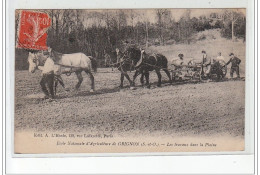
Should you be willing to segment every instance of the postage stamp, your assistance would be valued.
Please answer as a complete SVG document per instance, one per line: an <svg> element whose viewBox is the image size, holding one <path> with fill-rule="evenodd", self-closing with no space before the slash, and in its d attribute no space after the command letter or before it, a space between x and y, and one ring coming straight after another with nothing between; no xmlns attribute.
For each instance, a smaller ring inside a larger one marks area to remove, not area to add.
<svg viewBox="0 0 260 175"><path fill-rule="evenodd" d="M242 8L229 9L225 8L211 9L195 8L177 9L98 9L94 10L84 9L45 9L31 11L17 10L16 15L17 47L15 51L15 87L14 154L73 153L127 153L220 152L233 151L241 152L245 150L245 98L246 64L248 60L246 53L246 26L247 22L246 9Z"/></svg>
<svg viewBox="0 0 260 175"><path fill-rule="evenodd" d="M20 17L18 31L17 44L17 48L31 49L40 50L46 50L47 48L46 44L47 38L47 33L46 33L48 29L51 25L51 20L48 15L47 13L38 12L32 11L22 10L20 13Z"/></svg>

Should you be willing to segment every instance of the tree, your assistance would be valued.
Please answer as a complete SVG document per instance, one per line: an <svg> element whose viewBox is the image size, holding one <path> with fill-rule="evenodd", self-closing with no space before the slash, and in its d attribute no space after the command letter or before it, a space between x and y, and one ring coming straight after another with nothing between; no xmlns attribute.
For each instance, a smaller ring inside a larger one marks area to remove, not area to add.
<svg viewBox="0 0 260 175"><path fill-rule="evenodd" d="M157 9L156 11L156 15L158 20L159 34L160 43L164 44L165 43L164 39L165 41L164 34L164 28L167 28L168 21L169 23L171 20L171 12L169 10L165 9Z"/></svg>
<svg viewBox="0 0 260 175"><path fill-rule="evenodd" d="M234 31L234 27L236 23L240 16L241 15L233 10L226 10L224 14L224 20L228 22L231 22L231 34L232 32L231 37L233 42L235 38Z"/></svg>

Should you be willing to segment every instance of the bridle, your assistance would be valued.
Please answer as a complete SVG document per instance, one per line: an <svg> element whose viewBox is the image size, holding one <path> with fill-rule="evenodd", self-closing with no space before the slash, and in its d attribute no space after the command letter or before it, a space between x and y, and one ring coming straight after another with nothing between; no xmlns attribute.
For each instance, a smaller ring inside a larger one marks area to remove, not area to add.
<svg viewBox="0 0 260 175"><path fill-rule="evenodd" d="M123 60L115 63L110 64L110 66L113 66L119 64L125 64L126 61L130 60L129 56L128 58L127 55L127 54L128 53L124 52L123 56L118 59L119 60ZM127 58L126 60L125 57L127 57Z"/></svg>

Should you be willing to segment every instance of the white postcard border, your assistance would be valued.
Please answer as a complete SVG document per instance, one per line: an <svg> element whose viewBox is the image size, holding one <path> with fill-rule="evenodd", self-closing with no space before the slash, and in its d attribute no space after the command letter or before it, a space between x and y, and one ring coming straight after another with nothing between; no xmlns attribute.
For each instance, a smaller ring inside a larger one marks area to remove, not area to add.
<svg viewBox="0 0 260 175"><path fill-rule="evenodd" d="M246 66L247 73L246 76L246 109L245 113L246 117L245 140L246 145L245 146L246 150L242 152L220 152L223 154L240 154L241 159L237 158L238 163L245 159L248 163L252 161L252 155L254 148L253 142L254 138L253 132L254 120L254 59L247 59L250 58L254 58L254 31L254 20L253 22L254 12L253 1L235 0L228 1L224 0L200 0L200 2L192 0L177 1L173 0L159 1L155 0L145 1L136 0L132 1L114 0L107 1L107 3L101 0L82 0L74 1L65 0L61 2L58 0L46 1L36 0L12 0L7 2L7 31L6 52L7 56L6 63L6 75L7 79L6 84L6 140L7 138L6 148L7 162L13 162L7 166L12 166L9 172L14 174L18 170L36 172L37 170L35 163L41 161L52 168L50 163L54 159L48 158L31 158L34 157L67 157L66 159L61 159L62 164L58 165L54 173L66 169L66 164L72 165L68 160L70 159L81 162L80 165L82 165L82 158L70 158L68 157L82 156L139 156L158 155L155 157L146 157L146 159L165 159L173 163L179 164L176 160L182 156L175 157L173 156L158 156L161 155L186 155L187 160L197 158L202 158L201 163L208 159L206 158L212 159L214 156L203 155L204 153L198 153L203 156L188 156L194 153L124 153L116 154L112 153L106 154L64 154L30 155L26 155L30 158L25 159L19 158L13 158L13 133L14 107L13 103L14 95L14 68L14 49L15 45L14 30L14 9L39 9L58 8L62 9L66 8L77 9L75 8L86 9L109 8L113 9L124 8L247 8L247 29L246 52L247 61ZM109 159L113 159L112 157L100 158L92 158L92 160ZM116 163L120 159L124 160L126 157L118 157L114 159ZM138 162L139 157L132 157L128 158ZM31 160L32 166L30 171L27 162ZM228 159L229 155L216 156ZM82 172L86 168L80 168L77 166ZM231 159L235 159L237 156L233 155ZM59 163L58 158L53 161ZM240 165L237 170L238 170L244 166ZM210 152L205 154L218 154ZM226 161L220 161L221 164ZM21 158L25 156L17 156ZM115 172L115 168L111 173ZM46 170L40 172L45 173ZM84 159L83 162L88 161ZM196 161L192 162L196 164ZM103 172L100 169L99 172Z"/></svg>

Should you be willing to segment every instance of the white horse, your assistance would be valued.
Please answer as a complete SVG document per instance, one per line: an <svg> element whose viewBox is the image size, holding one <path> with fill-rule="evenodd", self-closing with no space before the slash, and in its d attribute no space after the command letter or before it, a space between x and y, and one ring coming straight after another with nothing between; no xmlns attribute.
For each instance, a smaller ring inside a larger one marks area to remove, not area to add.
<svg viewBox="0 0 260 175"><path fill-rule="evenodd" d="M96 71L97 63L96 65L96 60L87 56L83 53L65 54L61 54L52 50L50 53L51 57L56 65L69 68L71 72L75 72L76 76L77 74L78 82L75 89L79 88L83 80L83 78L81 72L84 71L89 75L91 82L91 92L95 91L94 90L94 77L91 71L93 70ZM28 59L29 65L29 72L33 73L38 67L39 66L44 62L43 57L39 57L35 54L33 53L29 53ZM57 70L53 70L54 72Z"/></svg>
<svg viewBox="0 0 260 175"><path fill-rule="evenodd" d="M61 76L61 66L57 65L45 65L46 59L47 61L47 56L44 55L43 52L33 53L29 52L28 60L29 64L29 72L34 73L34 72L36 69L37 68L42 71L43 71L42 74L45 72L46 73L48 71L53 71L54 73L54 95L56 95L57 89L57 85L60 83L65 90L67 91L70 89L65 88L65 84L64 84L62 79ZM48 70L47 71L46 66L48 66Z"/></svg>

